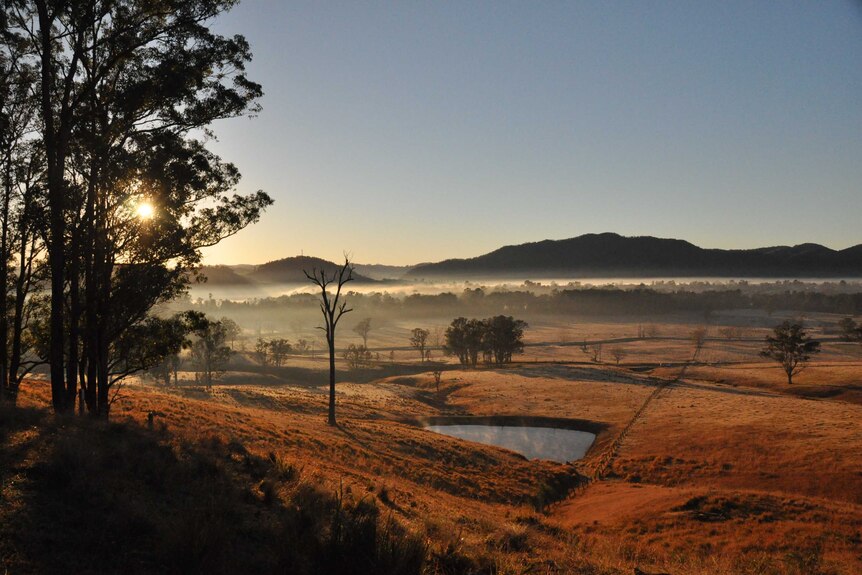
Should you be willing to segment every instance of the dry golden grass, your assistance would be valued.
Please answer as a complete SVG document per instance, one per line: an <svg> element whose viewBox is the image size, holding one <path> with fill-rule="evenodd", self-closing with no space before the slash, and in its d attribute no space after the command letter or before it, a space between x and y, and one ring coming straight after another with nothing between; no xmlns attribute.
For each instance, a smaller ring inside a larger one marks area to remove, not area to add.
<svg viewBox="0 0 862 575"><path fill-rule="evenodd" d="M148 411L160 412L155 422L187 441L239 441L251 452L276 457L333 492L342 485L375 498L397 518L429 537L434 555L456 562L464 555L493 572L630 573L633 567L679 574L854 574L862 571L862 406L856 403L862 353L830 341L816 364L799 376L799 386L788 390L778 369L757 359L758 341L709 340L703 353L710 363L691 366L684 380L668 385L630 430L614 459L608 477L537 514L536 501L576 474L590 475L594 465L660 381L676 378L680 364L691 356L691 345L685 338L693 324L683 322L659 326L668 339L623 342L629 352L621 367L590 363L577 345L528 347L524 362L502 369L463 369L448 360L439 394L428 371L416 362L392 376L383 371L351 374L338 387L339 427L325 425L326 389L318 383L303 383L300 370L285 378L266 379L257 372L232 374L211 393L198 388L157 389L149 385L128 385L112 417L145 423ZM422 416L503 414L583 419L605 426L586 459L570 466L529 460L507 451L452 439L416 428L406 420ZM638 325L618 323L571 326L550 322L529 333L533 342L575 341L587 333L609 338L636 335ZM46 385L34 383L24 389L23 404L46 405ZM390 326L379 338L394 341L404 326Z"/></svg>

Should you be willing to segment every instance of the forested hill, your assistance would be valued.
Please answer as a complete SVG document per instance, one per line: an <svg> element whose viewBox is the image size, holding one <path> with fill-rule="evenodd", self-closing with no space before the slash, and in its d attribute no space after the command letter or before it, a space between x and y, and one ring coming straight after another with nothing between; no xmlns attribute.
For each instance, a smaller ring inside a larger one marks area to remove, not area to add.
<svg viewBox="0 0 862 575"><path fill-rule="evenodd" d="M816 244L806 244L739 250L704 249L682 240L650 237L626 237L613 233L584 235L564 240L550 240L505 247L475 258L446 260L441 262L416 266L406 276L414 278L442 277L484 277L521 275L525 277L557 276L562 277L595 276L635 277L651 276L730 277L862 277L862 244L838 251Z"/></svg>
<svg viewBox="0 0 862 575"><path fill-rule="evenodd" d="M307 256L296 256L272 261L258 266L248 274L248 277L257 282L264 283L307 284L309 281L302 270L323 269L327 275L335 274L341 265L323 259ZM354 271L353 276L355 282L362 283L373 283L373 280Z"/></svg>
<svg viewBox="0 0 862 575"><path fill-rule="evenodd" d="M230 267L225 265L211 265L209 266L203 266L200 271L209 283L216 285L248 285L254 283L249 278L239 273Z"/></svg>

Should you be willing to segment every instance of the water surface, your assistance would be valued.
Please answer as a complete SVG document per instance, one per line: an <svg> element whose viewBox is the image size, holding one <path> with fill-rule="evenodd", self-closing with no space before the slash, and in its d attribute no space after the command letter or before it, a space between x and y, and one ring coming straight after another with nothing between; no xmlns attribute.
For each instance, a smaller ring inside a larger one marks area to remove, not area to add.
<svg viewBox="0 0 862 575"><path fill-rule="evenodd" d="M516 426L460 424L462 425L428 425L425 429L450 436L479 443L501 447L514 451L530 459L544 459L563 463L580 459L584 456L596 438L594 433L561 428Z"/></svg>

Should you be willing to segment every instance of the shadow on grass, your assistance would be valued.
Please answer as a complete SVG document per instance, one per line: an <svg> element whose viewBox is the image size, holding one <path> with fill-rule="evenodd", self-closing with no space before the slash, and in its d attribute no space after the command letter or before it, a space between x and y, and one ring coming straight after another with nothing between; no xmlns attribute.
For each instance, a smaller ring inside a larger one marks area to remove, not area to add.
<svg viewBox="0 0 862 575"><path fill-rule="evenodd" d="M225 443L217 438L194 444L179 442L164 430L150 431L132 423L107 423L75 418L58 418L33 410L0 408L0 478L4 479L0 510L3 538L1 568L11 573L376 573L420 574L427 565L428 550L424 541L382 515L373 499L323 492L274 455L266 458L251 454L238 442ZM7 475L14 473L18 481L7 486Z"/></svg>
<svg viewBox="0 0 862 575"><path fill-rule="evenodd" d="M236 368L235 375L229 375L212 383L216 388L219 384L240 385L246 382L250 385L290 385L300 387L316 387L328 385L329 379L328 363L318 367L288 366L272 366L245 365ZM456 368L452 366L429 362L424 364L418 363L381 363L369 368L347 369L339 365L336 369L336 382L367 383L394 376L410 376L437 369L442 365L447 370ZM248 373L267 378L262 380L254 380L248 377Z"/></svg>

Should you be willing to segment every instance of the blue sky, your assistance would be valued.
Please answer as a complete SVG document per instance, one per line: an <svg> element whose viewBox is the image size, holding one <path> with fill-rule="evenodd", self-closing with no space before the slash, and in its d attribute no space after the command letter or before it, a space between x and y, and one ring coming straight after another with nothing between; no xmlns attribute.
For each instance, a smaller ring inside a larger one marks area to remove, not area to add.
<svg viewBox="0 0 862 575"><path fill-rule="evenodd" d="M348 250L358 262L402 264L478 255L503 245L601 232L683 238L705 247L732 248L815 242L839 249L862 242L862 3L853 1L783 2L301 2L246 0L214 24L220 33L246 35L255 55L248 74L265 87L260 116L218 122L213 149L238 166L244 175L240 190L266 189L277 201L257 225L205 252L209 263L257 263L301 253L337 260Z"/></svg>

